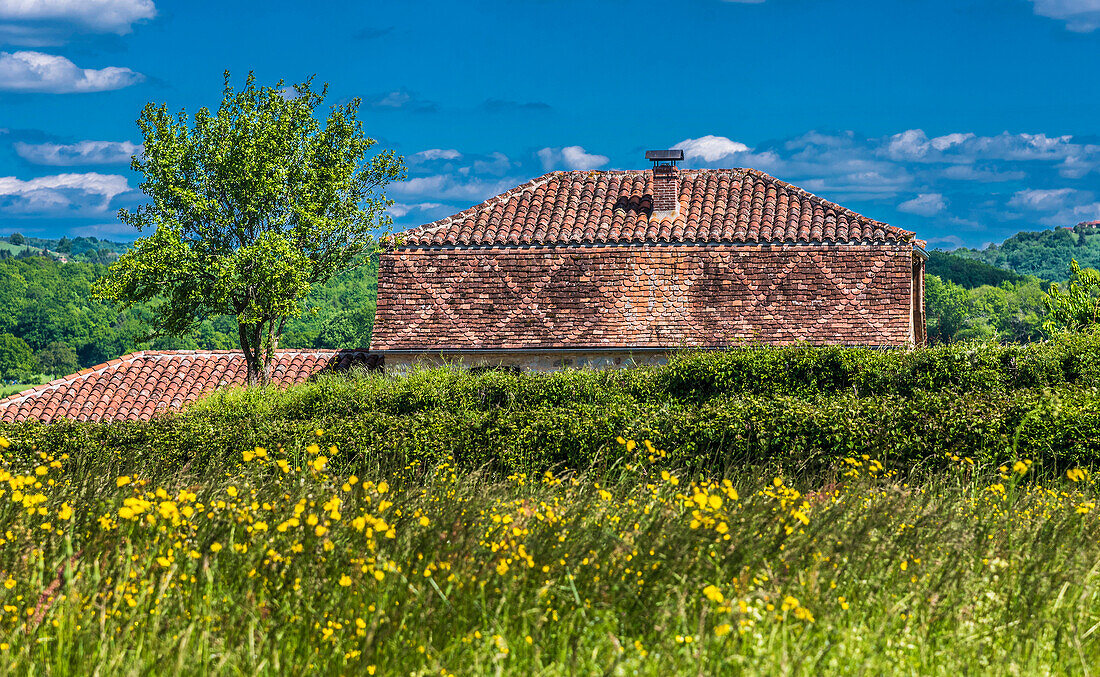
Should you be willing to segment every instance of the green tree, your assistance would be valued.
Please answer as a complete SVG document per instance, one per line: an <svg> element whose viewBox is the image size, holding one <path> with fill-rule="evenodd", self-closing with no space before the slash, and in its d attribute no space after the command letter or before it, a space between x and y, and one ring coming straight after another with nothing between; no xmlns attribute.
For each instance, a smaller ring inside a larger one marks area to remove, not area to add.
<svg viewBox="0 0 1100 677"><path fill-rule="evenodd" d="M183 335L207 318L222 315L235 316L239 343L246 357L249 384L269 382L269 364L288 320L300 315L300 303L315 284L323 283L377 244L371 232L390 226L384 189L390 182L404 178L404 160L387 150L363 160L375 141L365 136L357 116L359 99L332 108L323 128L314 115L328 91L313 92L309 81L284 90L282 80L274 86L257 86L251 73L241 91L233 91L226 72L222 103L216 113L201 108L190 121L184 111L174 118L164 106L147 105L138 120L144 139L144 154L133 159L132 168L145 176L141 187L152 202L133 211L120 210L120 218L143 232L154 229L118 259L96 291L103 297L117 301L125 308L139 302L154 302L153 327L158 334Z"/></svg>
<svg viewBox="0 0 1100 677"><path fill-rule="evenodd" d="M34 356L26 342L10 333L0 333L0 379L19 381L27 381L37 371L37 367Z"/></svg>
<svg viewBox="0 0 1100 677"><path fill-rule="evenodd" d="M959 285L941 280L937 275L926 275L925 296L927 332L930 343L943 343L950 342L963 325L966 317L966 307L967 297L966 290Z"/></svg>
<svg viewBox="0 0 1100 677"><path fill-rule="evenodd" d="M1075 258L1071 262L1071 277L1064 292L1057 283L1052 284L1048 292L1046 302L1050 312L1043 328L1050 334L1066 331L1079 331L1100 324L1100 271L1092 268L1081 268Z"/></svg>
<svg viewBox="0 0 1100 677"><path fill-rule="evenodd" d="M375 313L375 308L373 306L344 311L335 315L327 321L320 331L317 341L318 347L337 349L365 349L369 347Z"/></svg>
<svg viewBox="0 0 1100 677"><path fill-rule="evenodd" d="M77 354L68 344L56 341L50 343L36 353L36 357L39 368L43 373L55 376L61 376L75 373L79 368Z"/></svg>
<svg viewBox="0 0 1100 677"><path fill-rule="evenodd" d="M9 242L13 245L19 246L24 245L26 241L24 236L19 233L13 233L9 238Z"/></svg>

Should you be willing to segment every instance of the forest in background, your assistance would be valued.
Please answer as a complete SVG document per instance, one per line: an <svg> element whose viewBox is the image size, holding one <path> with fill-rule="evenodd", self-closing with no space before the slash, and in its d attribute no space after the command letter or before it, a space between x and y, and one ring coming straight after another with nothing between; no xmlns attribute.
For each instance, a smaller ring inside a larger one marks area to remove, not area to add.
<svg viewBox="0 0 1100 677"><path fill-rule="evenodd" d="M143 304L123 313L91 297L92 284L128 245L90 238L47 240L16 235L0 238L0 306L6 310L0 317L0 383L31 383L67 374L140 349L236 349L238 328L231 317L204 320L189 337L147 337L151 308ZM1071 229L1020 233L1000 244L985 248L930 252L926 280L926 313L930 343L946 343L969 339L1021 344L1043 338L1042 325L1047 309L1043 298L1052 281L1063 282L1069 277L1069 261L1074 258L1084 267L1100 267L1100 228L1082 225ZM377 261L364 259L357 267L314 289L304 305L302 315L289 322L280 346L287 348L365 348L369 346L375 311Z"/></svg>
<svg viewBox="0 0 1100 677"><path fill-rule="evenodd" d="M1093 223L1083 223L1071 228L1062 227L1051 230L1020 232L999 244L991 244L983 249L960 248L952 251L954 255L979 261L1020 274L1061 283L1069 277L1069 261L1075 258L1082 268L1100 268L1100 225Z"/></svg>

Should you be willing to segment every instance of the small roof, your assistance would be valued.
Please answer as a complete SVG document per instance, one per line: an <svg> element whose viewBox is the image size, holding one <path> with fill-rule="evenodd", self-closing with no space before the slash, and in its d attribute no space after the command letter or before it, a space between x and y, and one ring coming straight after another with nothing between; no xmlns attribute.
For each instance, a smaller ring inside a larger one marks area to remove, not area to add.
<svg viewBox="0 0 1100 677"><path fill-rule="evenodd" d="M148 420L160 413L181 408L216 388L245 384L247 370L243 354L239 351L145 351L130 354L0 400L0 422L10 423L31 420L47 422L65 418L88 421ZM276 352L272 365L272 382L280 386L298 384L321 372L345 370L355 365L376 369L381 363L381 356L364 351L336 350L307 351L299 350L281 350Z"/></svg>
<svg viewBox="0 0 1100 677"><path fill-rule="evenodd" d="M398 247L651 243L914 243L914 233L873 220L758 171L742 169L680 169L679 209L671 214L653 212L653 172L649 170L617 171L574 171L549 173L447 218L411 229L395 237Z"/></svg>

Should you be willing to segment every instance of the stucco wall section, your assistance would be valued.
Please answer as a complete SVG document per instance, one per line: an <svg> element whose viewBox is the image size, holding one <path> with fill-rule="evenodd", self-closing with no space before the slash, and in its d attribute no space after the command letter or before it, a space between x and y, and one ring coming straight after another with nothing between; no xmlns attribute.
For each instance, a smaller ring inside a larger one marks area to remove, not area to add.
<svg viewBox="0 0 1100 677"><path fill-rule="evenodd" d="M452 248L405 248L383 254L380 264L378 305L371 350L398 350L689 347L721 348L752 342L896 346L912 344L912 246L903 242L854 245L673 245Z"/></svg>

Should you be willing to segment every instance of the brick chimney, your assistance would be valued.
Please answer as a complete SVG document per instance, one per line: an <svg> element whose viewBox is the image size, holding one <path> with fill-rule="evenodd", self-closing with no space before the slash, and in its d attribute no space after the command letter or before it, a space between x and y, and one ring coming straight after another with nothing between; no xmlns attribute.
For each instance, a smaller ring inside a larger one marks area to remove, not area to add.
<svg viewBox="0 0 1100 677"><path fill-rule="evenodd" d="M679 206L680 173L676 163L683 160L683 150L652 150L646 152L646 159L653 161L653 214L662 216L679 214Z"/></svg>

